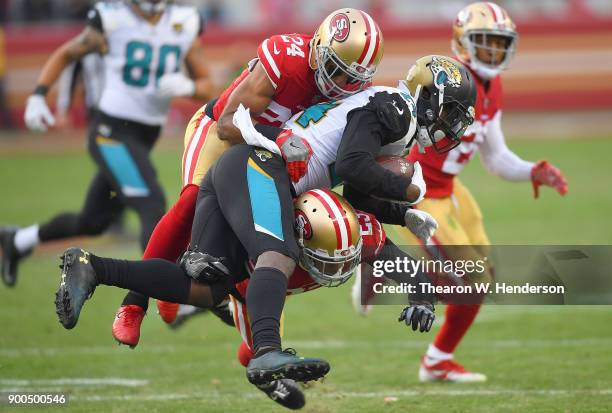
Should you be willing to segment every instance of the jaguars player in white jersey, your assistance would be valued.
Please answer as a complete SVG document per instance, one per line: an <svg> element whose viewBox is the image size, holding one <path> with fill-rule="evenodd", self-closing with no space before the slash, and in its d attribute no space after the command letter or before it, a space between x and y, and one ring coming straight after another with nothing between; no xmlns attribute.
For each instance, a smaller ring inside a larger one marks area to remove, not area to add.
<svg viewBox="0 0 612 413"><path fill-rule="evenodd" d="M47 105L45 97L66 66L90 53L97 53L102 56L104 67L104 85L98 105L98 111L89 128L88 149L98 168L89 188L83 208L79 213L63 213L44 223L23 228L7 227L0 229L0 244L2 248L2 279L9 287L16 283L18 261L40 243L75 236L101 234L126 206L137 211L141 224L140 241L144 250L152 230L165 211L165 198L149 155L159 135L167 114L172 96L188 96L204 100L209 98L213 91L209 81L201 44L202 22L196 8L170 4L165 0L134 0L130 2L97 3L88 14L88 24L80 34L65 43L50 56L43 68L33 94L28 98L25 114L25 123L30 130L45 131L54 124L55 120Z"/></svg>

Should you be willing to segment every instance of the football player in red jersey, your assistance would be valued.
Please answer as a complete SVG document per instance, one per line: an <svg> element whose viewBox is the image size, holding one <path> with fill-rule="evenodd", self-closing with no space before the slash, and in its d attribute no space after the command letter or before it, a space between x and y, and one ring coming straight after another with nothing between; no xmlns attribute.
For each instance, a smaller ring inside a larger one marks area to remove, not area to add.
<svg viewBox="0 0 612 413"><path fill-rule="evenodd" d="M480 257L490 243L483 226L481 211L470 193L457 176L478 149L484 164L489 171L508 181L532 181L536 199L540 185L553 187L560 195L566 195L568 185L561 171L546 161L533 163L521 159L506 146L501 126L502 102L502 84L500 74L507 66L515 52L517 37L514 24L504 9L492 2L479 2L469 5L459 12L453 26L452 48L458 60L462 61L474 74L478 91L475 112L475 122L468 129L460 140L455 142L444 140L447 144L438 144L421 152L416 145L408 155L408 160L420 162L427 187L426 197L417 208L428 212L439 222L439 227L432 241L445 255L459 255L462 259ZM487 380L485 375L468 371L452 357L457 346L477 315L480 304L465 305L449 304L446 308L446 315L442 327L422 360L419 375L420 381L479 382ZM410 233L398 227L398 234L416 245L417 241ZM456 248L443 249L445 245L462 245L461 252Z"/></svg>
<svg viewBox="0 0 612 413"><path fill-rule="evenodd" d="M195 113L188 125L185 135L185 148L182 164L183 189L178 200L159 222L150 239L143 258L163 258L174 262L188 243L199 185L207 170L230 145L243 142L240 133L232 124L232 116L240 103L250 109L256 128L267 136L274 136L287 164L287 168L292 180L296 181L305 174L308 161L312 152L307 141L280 126L295 113L320 100L345 97L361 90L370 84L383 54L383 38L379 27L367 13L355 9L345 8L331 13L318 28L314 35L290 34L272 36L264 40L258 48L257 57L249 63L247 68L218 99L210 102ZM148 298L130 291L126 296L113 323L113 335L117 341L133 347L138 344L141 323L148 305ZM159 314L168 322L175 318L177 309L176 304L158 303Z"/></svg>

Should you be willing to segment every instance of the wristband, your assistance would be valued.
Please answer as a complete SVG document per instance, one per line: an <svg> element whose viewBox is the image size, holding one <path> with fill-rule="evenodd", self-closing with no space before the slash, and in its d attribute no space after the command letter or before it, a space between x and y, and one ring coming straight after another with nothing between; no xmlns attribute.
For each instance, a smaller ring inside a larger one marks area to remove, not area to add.
<svg viewBox="0 0 612 413"><path fill-rule="evenodd" d="M40 84L35 87L33 94L44 96L46 96L49 90L49 87L44 85L43 85Z"/></svg>

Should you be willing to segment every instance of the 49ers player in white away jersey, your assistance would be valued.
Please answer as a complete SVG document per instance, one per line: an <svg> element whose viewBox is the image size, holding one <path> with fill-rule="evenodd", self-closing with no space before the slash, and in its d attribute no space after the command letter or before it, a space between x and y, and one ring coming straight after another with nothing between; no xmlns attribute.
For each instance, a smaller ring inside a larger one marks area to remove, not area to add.
<svg viewBox="0 0 612 413"><path fill-rule="evenodd" d="M515 52L517 37L514 24L504 9L492 2L477 2L469 5L459 12L453 26L452 48L456 55L474 74L478 90L475 123L468 128L459 145L444 153L439 153L431 147L421 154L415 146L407 157L411 161L421 163L427 187L426 199L417 207L432 214L440 225L432 240L442 251L445 245L472 245L471 251L460 253L476 257L480 256L490 243L483 226L481 212L476 202L457 176L476 152L480 151L482 161L487 169L494 174L508 181L532 181L535 197L538 198L538 189L540 185L550 186L563 196L568 190L567 182L559 170L546 161L534 163L521 159L507 147L501 127L502 105L502 84L500 72L505 69ZM442 327L422 360L419 375L421 381L477 382L487 380L485 375L468 371L453 359L453 352L477 315L480 304L465 305L449 304L446 308L446 315ZM408 231L400 229L401 235L411 238ZM452 256L452 248L442 252Z"/></svg>

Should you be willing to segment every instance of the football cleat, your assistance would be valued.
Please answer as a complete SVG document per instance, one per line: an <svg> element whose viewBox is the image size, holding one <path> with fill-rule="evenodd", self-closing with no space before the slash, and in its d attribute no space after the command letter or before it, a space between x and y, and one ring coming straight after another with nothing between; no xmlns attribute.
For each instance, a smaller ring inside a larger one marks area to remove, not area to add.
<svg viewBox="0 0 612 413"><path fill-rule="evenodd" d="M266 394L270 399L288 409L297 410L302 408L305 404L305 397L298 383L290 379L282 379L255 386L260 390Z"/></svg>
<svg viewBox="0 0 612 413"><path fill-rule="evenodd" d="M140 335L140 328L146 311L138 305L131 304L129 305L122 305L117 312L112 327L112 335L118 343L127 345L132 349L136 347L139 341Z"/></svg>
<svg viewBox="0 0 612 413"><path fill-rule="evenodd" d="M70 329L74 328L78 321L81 310L86 300L92 296L98 283L93 267L91 264L89 252L75 247L71 247L64 251L61 257L62 263L59 267L62 269L60 285L56 293L55 305L57 314L60 322L66 329Z"/></svg>
<svg viewBox="0 0 612 413"><path fill-rule="evenodd" d="M165 323L170 324L174 322L177 317L180 308L180 304L165 301L161 300L156 300L156 304L158 309L158 313Z"/></svg>
<svg viewBox="0 0 612 413"><path fill-rule="evenodd" d="M258 357L251 359L247 367L246 374L250 383L258 385L285 378L302 382L306 382L312 380L316 380L326 375L330 369L329 363L323 359L298 357L294 349L289 348L284 350L272 350Z"/></svg>
<svg viewBox="0 0 612 413"><path fill-rule="evenodd" d="M432 382L436 381L443 382L466 383L486 382L487 378L484 374L467 371L462 365L451 359L447 360L435 361L430 363L427 357L422 357L419 373L419 380L422 382Z"/></svg>
<svg viewBox="0 0 612 413"><path fill-rule="evenodd" d="M16 283L18 266L19 260L30 254L32 250L22 253L18 251L14 244L15 235L19 227L2 227L0 230L0 248L2 251L1 270L2 280L7 287L13 287Z"/></svg>

